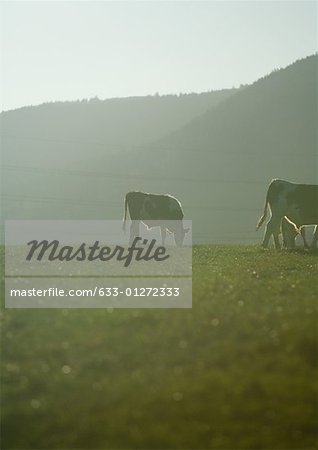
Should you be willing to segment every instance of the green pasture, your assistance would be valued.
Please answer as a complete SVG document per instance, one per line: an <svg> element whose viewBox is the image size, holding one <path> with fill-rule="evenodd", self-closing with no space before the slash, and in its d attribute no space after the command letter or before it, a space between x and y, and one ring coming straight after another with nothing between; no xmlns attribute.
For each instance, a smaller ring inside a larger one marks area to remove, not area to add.
<svg viewBox="0 0 318 450"><path fill-rule="evenodd" d="M307 252L266 251L254 246L198 246L193 249L193 309L153 310L147 309L105 310L16 310L2 309L2 373L1 380L2 402L2 450L25 449L146 449L317 449L318 387L317 355L318 347L317 306L318 296L318 255Z"/></svg>

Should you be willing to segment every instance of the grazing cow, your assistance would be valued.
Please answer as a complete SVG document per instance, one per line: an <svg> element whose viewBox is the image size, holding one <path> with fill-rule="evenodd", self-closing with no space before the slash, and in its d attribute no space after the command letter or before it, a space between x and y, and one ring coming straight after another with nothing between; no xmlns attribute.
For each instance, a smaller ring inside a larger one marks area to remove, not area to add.
<svg viewBox="0 0 318 450"><path fill-rule="evenodd" d="M285 218L282 221L282 229L283 243L283 247L291 249L295 249L295 237L299 234L297 229L296 229L294 224L290 222ZM304 247L307 249L311 247L313 248L317 245L318 239L318 225L316 225L313 235L313 239L310 247L307 240L305 230L305 226L300 227L300 233L302 237L304 243Z"/></svg>
<svg viewBox="0 0 318 450"><path fill-rule="evenodd" d="M285 216L282 221L281 228L282 235L283 241L283 248L294 249L295 247L296 239L297 235L301 234L303 240L304 246L304 248L309 248L308 242L306 238L305 228L304 226L300 228L300 231L296 228L294 223L290 222Z"/></svg>
<svg viewBox="0 0 318 450"><path fill-rule="evenodd" d="M123 228L124 230L127 214L127 207L128 209L132 223L130 229L130 238L129 242L130 246L137 235L139 235L139 226L141 221L149 228L160 226L161 232L162 244L165 245L166 231L174 234L174 238L175 242L178 247L182 246L185 234L189 231L189 228L184 228L182 220L184 216L181 203L173 196L166 194L153 194L141 192L128 192L125 197Z"/></svg>
<svg viewBox="0 0 318 450"><path fill-rule="evenodd" d="M271 211L271 218L267 224L263 242L263 247L267 247L271 236L273 236L276 249L280 249L279 235L281 228L283 218L286 217L295 227L298 233L303 225L318 225L318 185L313 185L297 184L282 180L272 180L268 188L263 216L258 220L257 229L262 225L266 218L269 204ZM315 231L314 244L315 246L317 241Z"/></svg>

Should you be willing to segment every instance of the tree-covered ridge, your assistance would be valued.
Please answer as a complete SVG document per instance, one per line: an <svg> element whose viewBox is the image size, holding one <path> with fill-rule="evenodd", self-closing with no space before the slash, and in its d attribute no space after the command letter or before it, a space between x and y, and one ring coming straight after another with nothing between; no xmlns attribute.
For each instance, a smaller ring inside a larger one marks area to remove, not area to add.
<svg viewBox="0 0 318 450"><path fill-rule="evenodd" d="M225 91L179 96L160 96L113 100L52 104L18 110L2 114L4 216L10 218L121 218L123 213L123 199L126 192L136 190L158 193L171 193L182 201L186 218L194 220L194 239L198 242L258 242L262 237L255 233L255 224L263 208L267 186L272 178L280 178L301 183L317 183L318 169L317 144L317 55L312 55L280 70L276 70L251 85L235 91Z"/></svg>
<svg viewBox="0 0 318 450"><path fill-rule="evenodd" d="M233 88L196 94L189 94L119 98L100 100L96 97L91 99L71 102L57 102L47 103L37 106L30 106L7 112L1 113L1 134L5 136L24 138L41 139L70 140L87 143L92 142L104 145L105 151L111 151L113 147L130 148L148 143L162 137L166 134L177 129L208 110L217 106L238 90Z"/></svg>

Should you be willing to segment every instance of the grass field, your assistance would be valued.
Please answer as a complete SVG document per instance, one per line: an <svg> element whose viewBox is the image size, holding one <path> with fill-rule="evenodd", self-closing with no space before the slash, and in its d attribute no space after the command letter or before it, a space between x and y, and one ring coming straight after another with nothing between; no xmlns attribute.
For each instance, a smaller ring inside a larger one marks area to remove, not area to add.
<svg viewBox="0 0 318 450"><path fill-rule="evenodd" d="M312 449L318 446L317 420L318 414L317 332L318 268L318 255L304 252L286 252L264 251L258 247L228 246L202 246L193 249L193 308L189 310L2 310L2 449L273 449Z"/></svg>

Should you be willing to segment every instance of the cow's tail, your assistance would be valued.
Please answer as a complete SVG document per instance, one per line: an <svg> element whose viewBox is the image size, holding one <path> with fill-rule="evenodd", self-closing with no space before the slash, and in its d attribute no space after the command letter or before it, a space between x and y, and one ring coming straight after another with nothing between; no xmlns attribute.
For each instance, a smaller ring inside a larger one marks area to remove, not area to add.
<svg viewBox="0 0 318 450"><path fill-rule="evenodd" d="M124 215L122 228L124 232L126 229L126 225L127 209L127 195L125 196L124 209Z"/></svg>
<svg viewBox="0 0 318 450"><path fill-rule="evenodd" d="M258 221L256 226L256 230L257 230L261 227L265 220L267 216L268 208L268 202L269 204L268 197L268 192L267 192L265 204L263 214Z"/></svg>

